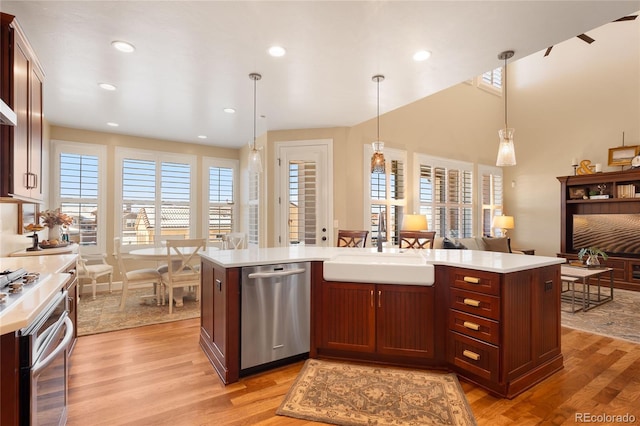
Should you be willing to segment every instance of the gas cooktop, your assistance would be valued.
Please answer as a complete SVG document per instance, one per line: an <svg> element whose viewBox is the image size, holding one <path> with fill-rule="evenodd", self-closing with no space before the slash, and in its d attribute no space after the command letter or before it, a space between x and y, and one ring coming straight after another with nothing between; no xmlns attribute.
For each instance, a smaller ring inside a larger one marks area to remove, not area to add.
<svg viewBox="0 0 640 426"><path fill-rule="evenodd" d="M28 273L25 269L21 268L13 271L7 270L0 272L0 312L6 309L22 297L24 293L23 290L25 286L30 286L39 280L39 273Z"/></svg>

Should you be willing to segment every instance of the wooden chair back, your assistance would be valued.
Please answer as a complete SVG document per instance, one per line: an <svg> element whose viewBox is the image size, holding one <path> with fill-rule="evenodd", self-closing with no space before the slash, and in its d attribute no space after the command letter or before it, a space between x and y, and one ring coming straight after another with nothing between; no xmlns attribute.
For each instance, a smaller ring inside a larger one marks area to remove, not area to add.
<svg viewBox="0 0 640 426"><path fill-rule="evenodd" d="M167 240L166 244L168 260L168 268L169 280L173 281L172 275L181 275L191 273L199 275L199 270L196 268L200 265L198 252L206 249L206 239L199 239Z"/></svg>
<svg viewBox="0 0 640 426"><path fill-rule="evenodd" d="M407 231L399 230L399 248L429 249L433 248L433 244L435 237L436 232L432 231Z"/></svg>
<svg viewBox="0 0 640 426"><path fill-rule="evenodd" d="M338 236L337 247L360 247L362 248L366 246L366 241L369 231L363 230L338 230Z"/></svg>

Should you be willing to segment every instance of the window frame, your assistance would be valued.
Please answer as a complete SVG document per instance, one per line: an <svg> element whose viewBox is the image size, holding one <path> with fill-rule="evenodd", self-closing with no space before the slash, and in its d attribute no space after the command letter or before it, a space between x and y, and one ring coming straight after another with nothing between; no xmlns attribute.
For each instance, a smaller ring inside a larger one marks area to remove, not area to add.
<svg viewBox="0 0 640 426"><path fill-rule="evenodd" d="M385 206L385 211L386 229L385 236L386 242L392 242L394 235L389 234L390 214L389 207L400 207L402 211L399 221L407 208L407 183L409 171L408 170L407 151L385 147L383 152L385 159L386 191L387 196L385 200L378 200L374 203L371 197L372 182L371 181L371 158L374 152L371 144L365 144L363 147L364 156L363 160L364 168L363 172L365 185L364 186L364 229L369 230L371 237L370 239L372 246L377 239L372 225L371 210L373 204L381 204ZM390 164L393 160L402 162L404 170L403 185L403 193L404 195L402 199L393 199L389 198L391 181L390 176ZM399 230L399 226L395 231L397 234ZM398 239L398 235L394 236Z"/></svg>
<svg viewBox="0 0 640 426"><path fill-rule="evenodd" d="M158 165L166 162L184 164L190 165L190 202L191 206L189 214L189 231L188 235L191 239L197 235L197 212L199 211L200 205L197 195L197 156L188 154L180 154L171 152L155 151L134 148L120 147L116 147L115 152L115 161L114 172L115 176L114 201L114 237L118 236L122 238L122 220L120 220L122 214L123 196L122 186L123 182L123 160L128 159L147 161L154 161L158 171ZM122 246L122 252L127 253L132 250L143 248L158 247L162 246L161 239L155 238L153 244L127 244ZM161 186L160 184L161 174L156 174L156 184L157 192L155 202L156 211L160 211L161 201L157 198L161 193Z"/></svg>
<svg viewBox="0 0 640 426"><path fill-rule="evenodd" d="M107 235L106 194L107 190L105 177L106 173L107 153L106 146L80 142L74 142L51 139L52 162L52 176L55 176L50 185L51 197L51 208L58 208L61 204L63 200L60 193L60 176L61 170L60 155L64 153L69 154L95 156L98 158L98 193L96 202L97 206L97 244L93 246L89 245L83 245L79 246L79 251L84 254L98 254L107 252L107 245L106 241Z"/></svg>
<svg viewBox="0 0 640 426"><path fill-rule="evenodd" d="M490 234L491 236L498 237L502 236L502 231L498 232L492 227L493 216L504 214L504 193L505 189L503 169L501 167L481 164L478 164L477 178L478 184L478 199L479 213L478 211L480 233L483 234L484 228L484 215L485 205L483 202L483 192L484 188L483 175L488 174L494 176L501 176L502 205L493 203L494 193L491 193L491 203L487 204L487 207L490 211L491 224L489 222Z"/></svg>
<svg viewBox="0 0 640 426"><path fill-rule="evenodd" d="M421 165L427 165L432 167L441 167L469 172L472 180L470 193L471 199L469 206L471 209L471 221L472 219L471 230L472 234L477 234L478 213L476 208L477 200L477 196L474 188L476 176L474 172L474 163L458 160L454 160L421 153L414 153L413 161L414 181L415 182L413 195L414 199L414 210L420 212L423 205L420 199L420 189ZM438 213L437 207L443 206L436 202L435 197L431 204L432 218L427 217L430 230L434 230L437 232L436 237L452 237L449 235L441 235L435 227L435 217ZM450 203L445 203L444 207L451 207ZM456 203L457 206L465 206L461 203ZM466 236L453 237L456 238L463 238ZM449 227L446 232L449 233L450 229Z"/></svg>
<svg viewBox="0 0 640 426"><path fill-rule="evenodd" d="M220 244L221 241L214 239L210 239L209 224L209 185L210 181L209 171L211 167L218 168L228 168L232 169L233 206L232 209L232 228L231 232L238 232L241 222L239 205L240 201L239 184L239 169L240 165L239 160L213 157L202 157L202 194L203 208L202 227L203 233L208 240L208 244Z"/></svg>
<svg viewBox="0 0 640 426"><path fill-rule="evenodd" d="M502 82L504 81L503 76L504 70L504 66L500 66L485 72L476 77L477 87L488 92L498 96L502 96L503 90ZM499 70L500 72L500 85L494 83L494 78L493 74ZM484 82L484 75L490 72L492 73L491 84Z"/></svg>

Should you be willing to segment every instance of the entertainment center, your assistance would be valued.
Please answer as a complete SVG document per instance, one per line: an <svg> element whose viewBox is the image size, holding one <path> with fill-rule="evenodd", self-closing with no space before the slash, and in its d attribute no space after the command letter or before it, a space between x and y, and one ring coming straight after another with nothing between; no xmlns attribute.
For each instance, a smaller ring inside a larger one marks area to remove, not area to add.
<svg viewBox="0 0 640 426"><path fill-rule="evenodd" d="M557 256L576 261L578 252L582 247L597 246L610 255L603 265L614 269L614 287L623 289L640 291L640 169L631 169L622 171L557 177L561 184L561 251Z"/></svg>

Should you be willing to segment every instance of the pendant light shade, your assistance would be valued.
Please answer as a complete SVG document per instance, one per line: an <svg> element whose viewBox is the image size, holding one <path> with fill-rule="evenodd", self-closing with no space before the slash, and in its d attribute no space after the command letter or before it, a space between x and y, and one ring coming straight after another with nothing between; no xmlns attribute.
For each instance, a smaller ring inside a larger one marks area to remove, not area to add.
<svg viewBox="0 0 640 426"><path fill-rule="evenodd" d="M256 117L257 113L256 110L256 91L257 81L263 77L257 73L250 73L249 78L254 81L253 114L253 140L249 154L248 162L248 166L250 173L254 173L258 174L262 172L262 165L261 156L259 151L256 147Z"/></svg>
<svg viewBox="0 0 640 426"><path fill-rule="evenodd" d="M513 138L516 129L508 128L507 113L507 59L513 57L515 51L505 51L497 55L499 59L504 60L503 76L502 76L504 100L505 106L504 105L505 124L504 128L498 131L500 140L496 163L497 166L512 166L516 165L515 148Z"/></svg>
<svg viewBox="0 0 640 426"><path fill-rule="evenodd" d="M383 152L384 146L384 142L380 141L380 128L379 124L380 120L380 97L379 86L380 82L384 80L385 77L382 75L376 75L371 78L377 85L377 140L372 143L373 153L371 160L371 173L385 173L385 160Z"/></svg>

